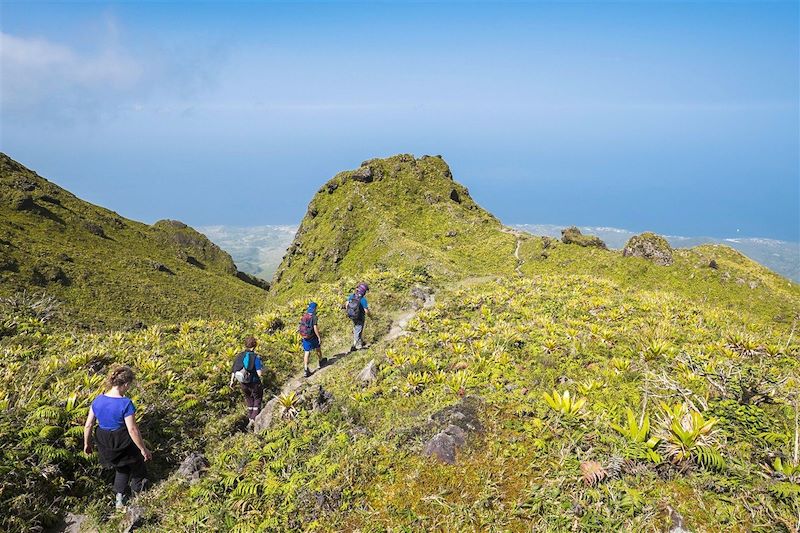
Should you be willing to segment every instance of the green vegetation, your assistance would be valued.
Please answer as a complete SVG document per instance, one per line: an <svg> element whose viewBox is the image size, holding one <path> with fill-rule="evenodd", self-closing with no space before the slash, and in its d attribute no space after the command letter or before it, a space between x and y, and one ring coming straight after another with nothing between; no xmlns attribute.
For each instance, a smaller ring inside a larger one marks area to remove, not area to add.
<svg viewBox="0 0 800 533"><path fill-rule="evenodd" d="M398 156L367 161L359 169L340 173L323 186L311 201L307 215L275 276L275 292L295 295L309 293L317 282L335 282L343 275L354 275L372 268L383 270L418 267L425 270L436 280L450 280L510 271L513 267L514 236L501 231L501 223L473 201L464 187L454 181L447 165L441 158L427 156L417 159L409 155Z"/></svg>
<svg viewBox="0 0 800 533"><path fill-rule="evenodd" d="M103 530L116 531L124 518L112 511L110 491L95 461L81 454L79 430L86 405L99 390L105 369L113 362L131 363L140 375L135 395L144 435L154 449L156 485L137 500L145 509L144 531L224 530L229 531L649 531L666 529L669 509L678 511L692 531L796 531L800 525L799 421L800 345L797 328L800 300L799 288L726 247L709 246L674 251L669 267L595 247L574 246L507 230L472 202L438 157L394 156L337 176L316 195L261 313L249 312L234 320L193 320L134 331L94 334L63 331L48 320L51 301L29 294L4 303L10 330L0 342L0 529L23 530L45 525L67 509L86 511ZM302 366L295 325L311 296L319 303L325 355L338 355L350 345L350 325L340 308L345 294L359 281L369 282L372 319L366 324L369 349L342 356L313 380L334 398L323 409L314 401L318 390L308 386L282 395L271 427L259 434L245 433L239 393L226 387L230 363L244 335L254 332L272 373L267 382L270 395ZM397 314L419 303L419 286L433 287L436 304L418 309L397 338L384 338ZM204 454L210 465L196 482L173 473L177 463L192 451ZM447 464L423 453L432 442L451 444L454 464ZM377 365L377 379L363 384L356 376L373 359Z"/></svg>
<svg viewBox="0 0 800 533"><path fill-rule="evenodd" d="M113 212L85 202L27 169L4 154L0 154L0 296L8 297L24 290L31 292L45 291L61 303L58 317L62 323L90 328L124 327L197 318L234 318L254 313L263 305L264 291L237 278L237 270L230 256L193 229L177 221L161 221L151 226L126 219Z"/></svg>

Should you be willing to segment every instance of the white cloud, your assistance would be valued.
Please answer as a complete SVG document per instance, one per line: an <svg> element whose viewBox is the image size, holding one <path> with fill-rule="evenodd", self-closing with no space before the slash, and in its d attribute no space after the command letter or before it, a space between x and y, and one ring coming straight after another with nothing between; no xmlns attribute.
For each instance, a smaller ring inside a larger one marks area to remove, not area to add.
<svg viewBox="0 0 800 533"><path fill-rule="evenodd" d="M137 59L112 46L102 46L91 53L81 53L70 47L40 38L26 38L0 32L0 63L1 89L0 98L3 114L26 114L39 111L57 115L71 114L76 111L96 106L98 101L128 95L139 88L145 77L145 66Z"/></svg>

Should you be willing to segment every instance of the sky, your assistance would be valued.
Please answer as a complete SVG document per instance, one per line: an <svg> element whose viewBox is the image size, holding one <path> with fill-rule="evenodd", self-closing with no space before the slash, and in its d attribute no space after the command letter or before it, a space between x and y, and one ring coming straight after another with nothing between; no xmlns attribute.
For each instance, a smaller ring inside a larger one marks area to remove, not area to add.
<svg viewBox="0 0 800 533"><path fill-rule="evenodd" d="M300 221L313 194L336 172L357 167L363 160L400 153L442 155L476 200L507 223L609 226L675 235L748 236L800 241L800 2L458 2L296 3L250 2L28 2L0 2L0 150L81 197L146 223L169 217L194 225L294 224Z"/></svg>

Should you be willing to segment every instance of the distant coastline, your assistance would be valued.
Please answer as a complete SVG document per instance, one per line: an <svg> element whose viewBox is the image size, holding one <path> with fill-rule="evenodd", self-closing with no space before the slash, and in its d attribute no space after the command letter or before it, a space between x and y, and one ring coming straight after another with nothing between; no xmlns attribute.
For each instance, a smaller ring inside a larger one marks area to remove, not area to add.
<svg viewBox="0 0 800 533"><path fill-rule="evenodd" d="M279 265L297 230L298 225L267 225L247 227L219 225L212 225L197 228L232 256L240 270L269 280ZM777 273L800 284L800 243L759 237L733 237L723 238L663 235L674 248L688 248L703 244L724 244L730 246ZM582 232L597 235L612 249L622 249L630 237L638 233L625 229L597 226L579 226ZM535 235L543 235L560 238L564 226L551 224L508 224L510 226Z"/></svg>

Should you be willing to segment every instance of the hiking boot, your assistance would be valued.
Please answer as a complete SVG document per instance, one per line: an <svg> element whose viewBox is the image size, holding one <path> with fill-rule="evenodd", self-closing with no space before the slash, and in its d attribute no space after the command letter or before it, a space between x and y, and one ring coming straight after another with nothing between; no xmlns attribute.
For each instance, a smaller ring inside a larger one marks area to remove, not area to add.
<svg viewBox="0 0 800 533"><path fill-rule="evenodd" d="M307 367L304 372L304 377L308 378L309 377L313 374L311 372Z"/></svg>
<svg viewBox="0 0 800 533"><path fill-rule="evenodd" d="M321 359L320 357L319 364L320 368L327 365L328 361L326 357L322 357Z"/></svg>

